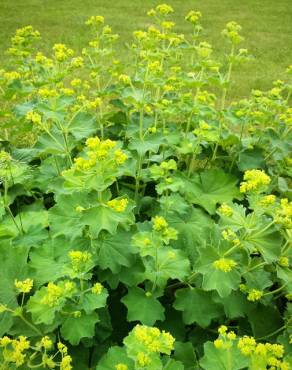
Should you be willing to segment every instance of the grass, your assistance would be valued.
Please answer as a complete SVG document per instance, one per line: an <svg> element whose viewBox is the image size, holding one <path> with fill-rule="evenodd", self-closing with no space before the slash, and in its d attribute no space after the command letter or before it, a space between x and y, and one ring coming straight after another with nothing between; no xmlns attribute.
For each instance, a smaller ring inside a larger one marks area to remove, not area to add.
<svg viewBox="0 0 292 370"><path fill-rule="evenodd" d="M191 9L200 10L203 14L204 38L213 44L217 56L222 59L226 48L220 33L226 23L232 19L242 25L245 41L242 47L247 48L254 58L250 63L234 73L235 83L232 88L234 97L245 97L252 88L268 89L274 80L285 79L285 68L292 63L292 5L291 0L196 0L167 0L175 9L175 20L177 24L177 30L182 33L189 34L190 26L184 20L184 15ZM161 2L150 0L146 1L140 0L50 0L1 0L0 7L1 20L0 25L0 64L5 67L7 60L4 51L9 45L9 39L16 29L22 26L31 24L42 33L42 49L46 51L56 42L65 43L77 50L81 50L90 37L84 22L91 15L104 15L108 24L112 26L113 30L120 34L119 51L123 58L127 58L125 43L131 40L132 31L147 27L152 20L146 16L147 10Z"/></svg>

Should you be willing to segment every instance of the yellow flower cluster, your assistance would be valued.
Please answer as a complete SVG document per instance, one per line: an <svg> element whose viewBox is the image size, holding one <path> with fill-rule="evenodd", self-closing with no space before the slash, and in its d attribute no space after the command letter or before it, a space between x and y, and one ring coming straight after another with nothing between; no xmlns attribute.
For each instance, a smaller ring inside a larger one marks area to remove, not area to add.
<svg viewBox="0 0 292 370"><path fill-rule="evenodd" d="M15 80L20 79L21 77L20 73L15 71L11 71L9 72L5 72L3 75L4 79L5 77L6 82L10 83L11 82Z"/></svg>
<svg viewBox="0 0 292 370"><path fill-rule="evenodd" d="M58 305L64 293L63 288L51 282L49 282L47 287L46 290L47 290L46 295L42 298L41 303L50 307L53 307Z"/></svg>
<svg viewBox="0 0 292 370"><path fill-rule="evenodd" d="M222 31L222 35L229 39L232 44L236 44L240 43L243 39L243 37L239 35L240 29L241 31L241 26L235 22L233 21L226 23L226 28Z"/></svg>
<svg viewBox="0 0 292 370"><path fill-rule="evenodd" d="M63 62L69 59L74 53L72 49L66 47L66 45L62 44L55 44L53 47L53 52L54 50L56 60L60 62Z"/></svg>
<svg viewBox="0 0 292 370"><path fill-rule="evenodd" d="M23 281L20 281L16 279L14 282L14 284L17 289L20 293L29 293L31 290L33 286L33 280L31 279L27 279Z"/></svg>
<svg viewBox="0 0 292 370"><path fill-rule="evenodd" d="M277 223L284 226L287 229L291 229L292 227L292 202L289 202L287 198L283 198L285 199L281 199L280 203L280 207L276 210L275 219L276 223Z"/></svg>
<svg viewBox="0 0 292 370"><path fill-rule="evenodd" d="M168 226L168 224L166 220L161 216L156 216L152 219L153 225L153 229L156 231L161 231L165 230Z"/></svg>
<svg viewBox="0 0 292 370"><path fill-rule="evenodd" d="M170 5L166 4L159 4L155 9L157 13L161 14L162 15L167 15L174 12L173 8Z"/></svg>
<svg viewBox="0 0 292 370"><path fill-rule="evenodd" d="M58 96L58 94L56 90L54 89L52 89L44 87L45 88L40 88L38 91L38 95L42 98L50 98Z"/></svg>
<svg viewBox="0 0 292 370"><path fill-rule="evenodd" d="M199 21L202 16L202 13L200 11L196 11L192 10L186 15L185 20L186 20L191 23L194 24L195 24Z"/></svg>
<svg viewBox="0 0 292 370"><path fill-rule="evenodd" d="M237 262L231 259L223 258L221 258L213 262L213 266L218 270L220 270L224 272L228 272L232 271L232 270L237 264Z"/></svg>
<svg viewBox="0 0 292 370"><path fill-rule="evenodd" d="M170 239L171 240L176 240L178 232L173 228L168 226L168 224L164 217L160 216L154 216L156 217L152 218L152 222L153 226L152 225L153 230L159 232L162 236L162 237L166 239L165 242L168 243Z"/></svg>
<svg viewBox="0 0 292 370"><path fill-rule="evenodd" d="M240 192L244 193L252 191L261 191L265 187L271 182L271 178L262 170L247 170L244 174L244 179L245 181L240 184Z"/></svg>
<svg viewBox="0 0 292 370"><path fill-rule="evenodd" d="M130 85L131 81L131 79L128 75L124 74L121 74L118 79L119 79L120 82L126 85Z"/></svg>
<svg viewBox="0 0 292 370"><path fill-rule="evenodd" d="M271 194L272 195L268 195L264 196L263 197L260 201L260 204L265 207L267 207L274 204L276 200L276 196Z"/></svg>
<svg viewBox="0 0 292 370"><path fill-rule="evenodd" d="M150 357L143 352L139 352L137 355L136 361L137 359L137 365L138 363L139 367L144 367L150 365L151 361Z"/></svg>
<svg viewBox="0 0 292 370"><path fill-rule="evenodd" d="M124 198L120 199L114 199L107 202L107 205L112 209L117 212L121 213L124 212L128 204L128 199Z"/></svg>
<svg viewBox="0 0 292 370"><path fill-rule="evenodd" d="M53 63L52 59L48 58L40 52L38 52L35 57L35 62L43 66L44 67L50 68L53 67Z"/></svg>
<svg viewBox="0 0 292 370"><path fill-rule="evenodd" d="M116 365L115 366L115 370L128 370L128 366L126 364L120 363Z"/></svg>
<svg viewBox="0 0 292 370"><path fill-rule="evenodd" d="M278 261L278 264L283 267L289 267L289 258L284 256L281 256Z"/></svg>
<svg viewBox="0 0 292 370"><path fill-rule="evenodd" d="M102 292L103 288L104 288L102 284L98 283L95 283L91 289L92 293L97 294L95 295L100 295Z"/></svg>
<svg viewBox="0 0 292 370"><path fill-rule="evenodd" d="M138 342L144 345L146 350L151 353L161 353L170 354L174 347L174 342L175 340L169 332L161 331L157 328L138 325L133 329L134 336Z"/></svg>
<svg viewBox="0 0 292 370"><path fill-rule="evenodd" d="M230 241L234 246L237 245L239 246L240 244L240 240L237 236L237 235L233 230L229 229L226 229L222 231L222 235L224 240Z"/></svg>
<svg viewBox="0 0 292 370"><path fill-rule="evenodd" d="M231 217L233 215L233 211L232 208L225 203L224 203L218 208L218 212L224 216L229 217Z"/></svg>
<svg viewBox="0 0 292 370"><path fill-rule="evenodd" d="M218 330L218 332L220 336L214 342L214 344L215 348L220 349L228 349L232 346L232 342L236 339L236 334L232 331L228 332L228 328L224 325L221 325Z"/></svg>
<svg viewBox="0 0 292 370"><path fill-rule="evenodd" d="M25 57L29 56L30 52L29 54L28 48L34 41L40 39L40 35L39 31L32 29L34 28L30 25L24 27L23 28L17 29L16 33L11 39L11 41L12 47L7 50L8 54L15 56Z"/></svg>
<svg viewBox="0 0 292 370"><path fill-rule="evenodd" d="M10 154L3 150L1 150L0 153L0 161L1 165L3 162L3 164L11 161L12 160L12 156L11 158Z"/></svg>
<svg viewBox="0 0 292 370"><path fill-rule="evenodd" d="M91 26L95 26L99 25L104 24L104 17L99 15L97 16L91 16L85 23L86 25Z"/></svg>
<svg viewBox="0 0 292 370"><path fill-rule="evenodd" d="M89 150L86 153L88 158L79 157L75 159L75 166L78 170L85 171L90 169L96 166L97 162L102 160L109 159L113 158L115 163L119 165L123 164L126 160L128 158L126 154L119 148L111 151L116 147L117 143L109 139L102 141L97 137L93 137L86 140L86 145Z"/></svg>
<svg viewBox="0 0 292 370"><path fill-rule="evenodd" d="M250 301L254 302L259 300L261 299L263 295L263 291L262 291L255 289L251 289L248 293L247 299Z"/></svg>
<svg viewBox="0 0 292 370"><path fill-rule="evenodd" d="M91 257L92 257L91 253L90 253L86 251L82 252L82 251L73 250L68 253L68 255L71 261L72 267L75 272L79 272L83 270L83 269L86 264L87 263L91 261Z"/></svg>
<svg viewBox="0 0 292 370"><path fill-rule="evenodd" d="M26 358L25 350L29 349L30 347L30 343L25 336L19 336L18 339L10 339L9 337L5 336L1 338L0 339L0 347L2 347L2 353L4 361L8 363L13 363L17 367L19 367L25 363L25 356Z"/></svg>
<svg viewBox="0 0 292 370"><path fill-rule="evenodd" d="M42 338L39 344L40 344L40 346L47 350L49 350L53 347L53 343L51 339L47 336L46 336Z"/></svg>
<svg viewBox="0 0 292 370"><path fill-rule="evenodd" d="M36 124L40 125L42 123L41 116L41 115L36 112L30 111L26 114L25 119L26 117L26 119L34 124Z"/></svg>
<svg viewBox="0 0 292 370"><path fill-rule="evenodd" d="M72 360L71 356L67 355L65 355L62 359L60 365L60 370L71 370L73 369L72 364Z"/></svg>

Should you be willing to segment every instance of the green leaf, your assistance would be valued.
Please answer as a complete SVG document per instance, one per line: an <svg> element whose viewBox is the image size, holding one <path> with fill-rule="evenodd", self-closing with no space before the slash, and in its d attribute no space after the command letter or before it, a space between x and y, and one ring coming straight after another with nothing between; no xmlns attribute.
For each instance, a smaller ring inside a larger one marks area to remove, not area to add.
<svg viewBox="0 0 292 370"><path fill-rule="evenodd" d="M127 317L128 321L139 321L145 325L152 326L157 320L163 321L165 317L164 314L164 308L158 300L154 297L152 295L148 296L143 289L134 287L135 288L129 288L128 294L121 299L121 302L125 304L128 310L128 314Z"/></svg>
<svg viewBox="0 0 292 370"><path fill-rule="evenodd" d="M80 304L83 310L88 314L95 310L106 306L106 303L108 295L107 291L104 287L99 295L91 292L86 293L82 298L80 302Z"/></svg>
<svg viewBox="0 0 292 370"><path fill-rule="evenodd" d="M115 369L117 364L123 364L127 366L129 370L134 370L134 361L129 358L128 357L125 348L115 346L110 348L108 352L102 357L98 364L96 368L96 370L111 370Z"/></svg>
<svg viewBox="0 0 292 370"><path fill-rule="evenodd" d="M237 199L241 199L241 195L237 186L237 179L231 175L226 173L220 169L210 169L195 175L190 179L185 178L185 186L184 193L188 201L201 206L206 209L209 214L214 214L218 203L229 202L236 198Z"/></svg>
<svg viewBox="0 0 292 370"><path fill-rule="evenodd" d="M70 317L66 318L61 327L61 334L64 339L68 340L70 344L74 345L78 345L82 338L92 338L95 333L95 325L99 320L97 313L93 313L89 315L82 313L80 317Z"/></svg>
<svg viewBox="0 0 292 370"><path fill-rule="evenodd" d="M96 262L100 268L105 269L109 268L115 274L119 272L121 268L121 266L130 267L131 263L131 258L132 254L136 252L134 248L131 245L132 232L128 231L118 230L115 235L107 234L102 236L104 237L94 241L94 244L97 249L97 258Z"/></svg>
<svg viewBox="0 0 292 370"><path fill-rule="evenodd" d="M197 360L194 348L191 342L188 342L184 343L176 341L175 343L175 347L174 358L182 362L185 370L194 370L199 368L196 366Z"/></svg>
<svg viewBox="0 0 292 370"><path fill-rule="evenodd" d="M218 250L213 247L208 245L208 246L200 250L200 257L197 263L197 271L203 274L202 288L207 291L216 290L221 297L226 297L230 294L232 290L237 290L241 281L241 276L236 266L231 271L227 272L222 271L215 268L213 264L216 260L220 259L221 257ZM234 259L233 255L228 258Z"/></svg>
<svg viewBox="0 0 292 370"><path fill-rule="evenodd" d="M88 113L84 112L79 112L67 126L69 131L70 132L71 132L75 139L80 140L89 137L94 133L95 133L97 129L97 125L96 120L94 116Z"/></svg>
<svg viewBox="0 0 292 370"><path fill-rule="evenodd" d="M202 210L191 207L184 215L180 215L177 213L172 213L167 216L167 220L172 227L178 231L178 239L173 243L176 247L183 250L188 253L193 262L198 258L198 249L204 242L207 237L210 228L213 227L214 223L210 217Z"/></svg>
<svg viewBox="0 0 292 370"><path fill-rule="evenodd" d="M82 223L89 226L90 231L93 237L97 238L99 234L102 230L105 230L112 234L116 233L119 224L126 228L130 225L134 223L134 216L132 210L134 207L134 203L129 203L125 211L121 212L118 212L103 204L90 208L86 210L82 213Z"/></svg>
<svg viewBox="0 0 292 370"><path fill-rule="evenodd" d="M157 260L153 258L145 261L145 265L146 269L145 276L147 278L151 281L155 283L160 287L164 287L166 284L168 279L177 279L183 281L190 273L190 266L189 259L185 257L185 252L168 247L164 247L157 250Z"/></svg>
<svg viewBox="0 0 292 370"><path fill-rule="evenodd" d="M238 370L242 369L247 368L250 359L246 356L242 355L240 351L237 347L235 342L229 349L222 349L224 348L217 349L212 342L208 342L204 344L204 356L200 362L201 367L206 370Z"/></svg>
<svg viewBox="0 0 292 370"><path fill-rule="evenodd" d="M30 252L30 261L28 265L31 270L32 276L34 280L36 285L41 285L50 281L55 281L59 278L65 276L64 268L64 264L68 261L68 256L67 254L71 248L69 242L63 237L61 236L56 238L50 239L46 242L41 245L41 247L35 249ZM78 245L80 242L78 239Z"/></svg>
<svg viewBox="0 0 292 370"><path fill-rule="evenodd" d="M212 320L219 317L222 313L222 309L220 305L214 302L211 293L203 291L197 288L185 288L177 290L175 295L176 299L174 303L174 308L180 311L183 311L183 319L186 325L192 324L196 322L202 327L206 327L210 324Z"/></svg>
<svg viewBox="0 0 292 370"><path fill-rule="evenodd" d="M65 300L63 300L58 304L60 305L52 306L42 303L42 301L47 294L47 290L46 287L43 287L35 293L29 300L27 304L27 309L32 315L33 321L35 324L39 324L43 323L48 325L52 324L55 318L55 314L60 310L62 306L65 302Z"/></svg>
<svg viewBox="0 0 292 370"><path fill-rule="evenodd" d="M17 298L17 294L14 285L15 279L22 280L28 278L26 262L28 257L28 248L18 248L12 247L8 242L0 241L0 258L1 262L0 275L0 303L3 304L12 309L18 306L16 296ZM0 314L0 336L4 335L8 331L11 326L13 322L12 318L10 313L5 312Z"/></svg>

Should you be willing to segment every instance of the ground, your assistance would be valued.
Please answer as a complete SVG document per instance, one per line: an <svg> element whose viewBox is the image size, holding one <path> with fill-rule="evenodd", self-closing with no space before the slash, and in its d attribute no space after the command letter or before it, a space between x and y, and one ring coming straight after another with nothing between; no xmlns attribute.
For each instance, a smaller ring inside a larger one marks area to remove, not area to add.
<svg viewBox="0 0 292 370"><path fill-rule="evenodd" d="M200 10L203 14L204 38L213 44L219 58L223 57L225 48L220 31L228 21L234 20L242 25L245 41L242 47L248 48L254 59L247 65L234 72L235 82L233 86L233 98L247 96L251 88L268 89L274 80L285 78L285 68L292 63L292 0L196 0L167 0L175 9L174 17L177 24L177 30L186 34L191 30L184 20L184 15L191 9ZM5 63L7 59L4 53L9 44L9 38L18 27L30 24L40 31L43 37L42 48L47 51L55 42L63 42L78 50L82 48L89 38L84 22L90 15L104 15L108 24L112 26L113 30L120 34L120 50L123 58L127 58L125 43L130 41L133 30L144 28L152 21L146 15L147 10L161 2L150 0L60 0L1 0L0 7L1 20L0 25L0 64L6 68Z"/></svg>

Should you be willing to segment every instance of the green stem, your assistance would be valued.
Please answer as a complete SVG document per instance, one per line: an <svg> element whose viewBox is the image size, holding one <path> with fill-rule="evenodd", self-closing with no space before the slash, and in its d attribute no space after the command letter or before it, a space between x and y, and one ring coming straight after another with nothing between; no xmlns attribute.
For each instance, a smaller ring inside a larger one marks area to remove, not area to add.
<svg viewBox="0 0 292 370"><path fill-rule="evenodd" d="M17 316L32 329L36 332L41 336L43 336L43 333L35 326L26 319L25 318L22 314L18 314Z"/></svg>

